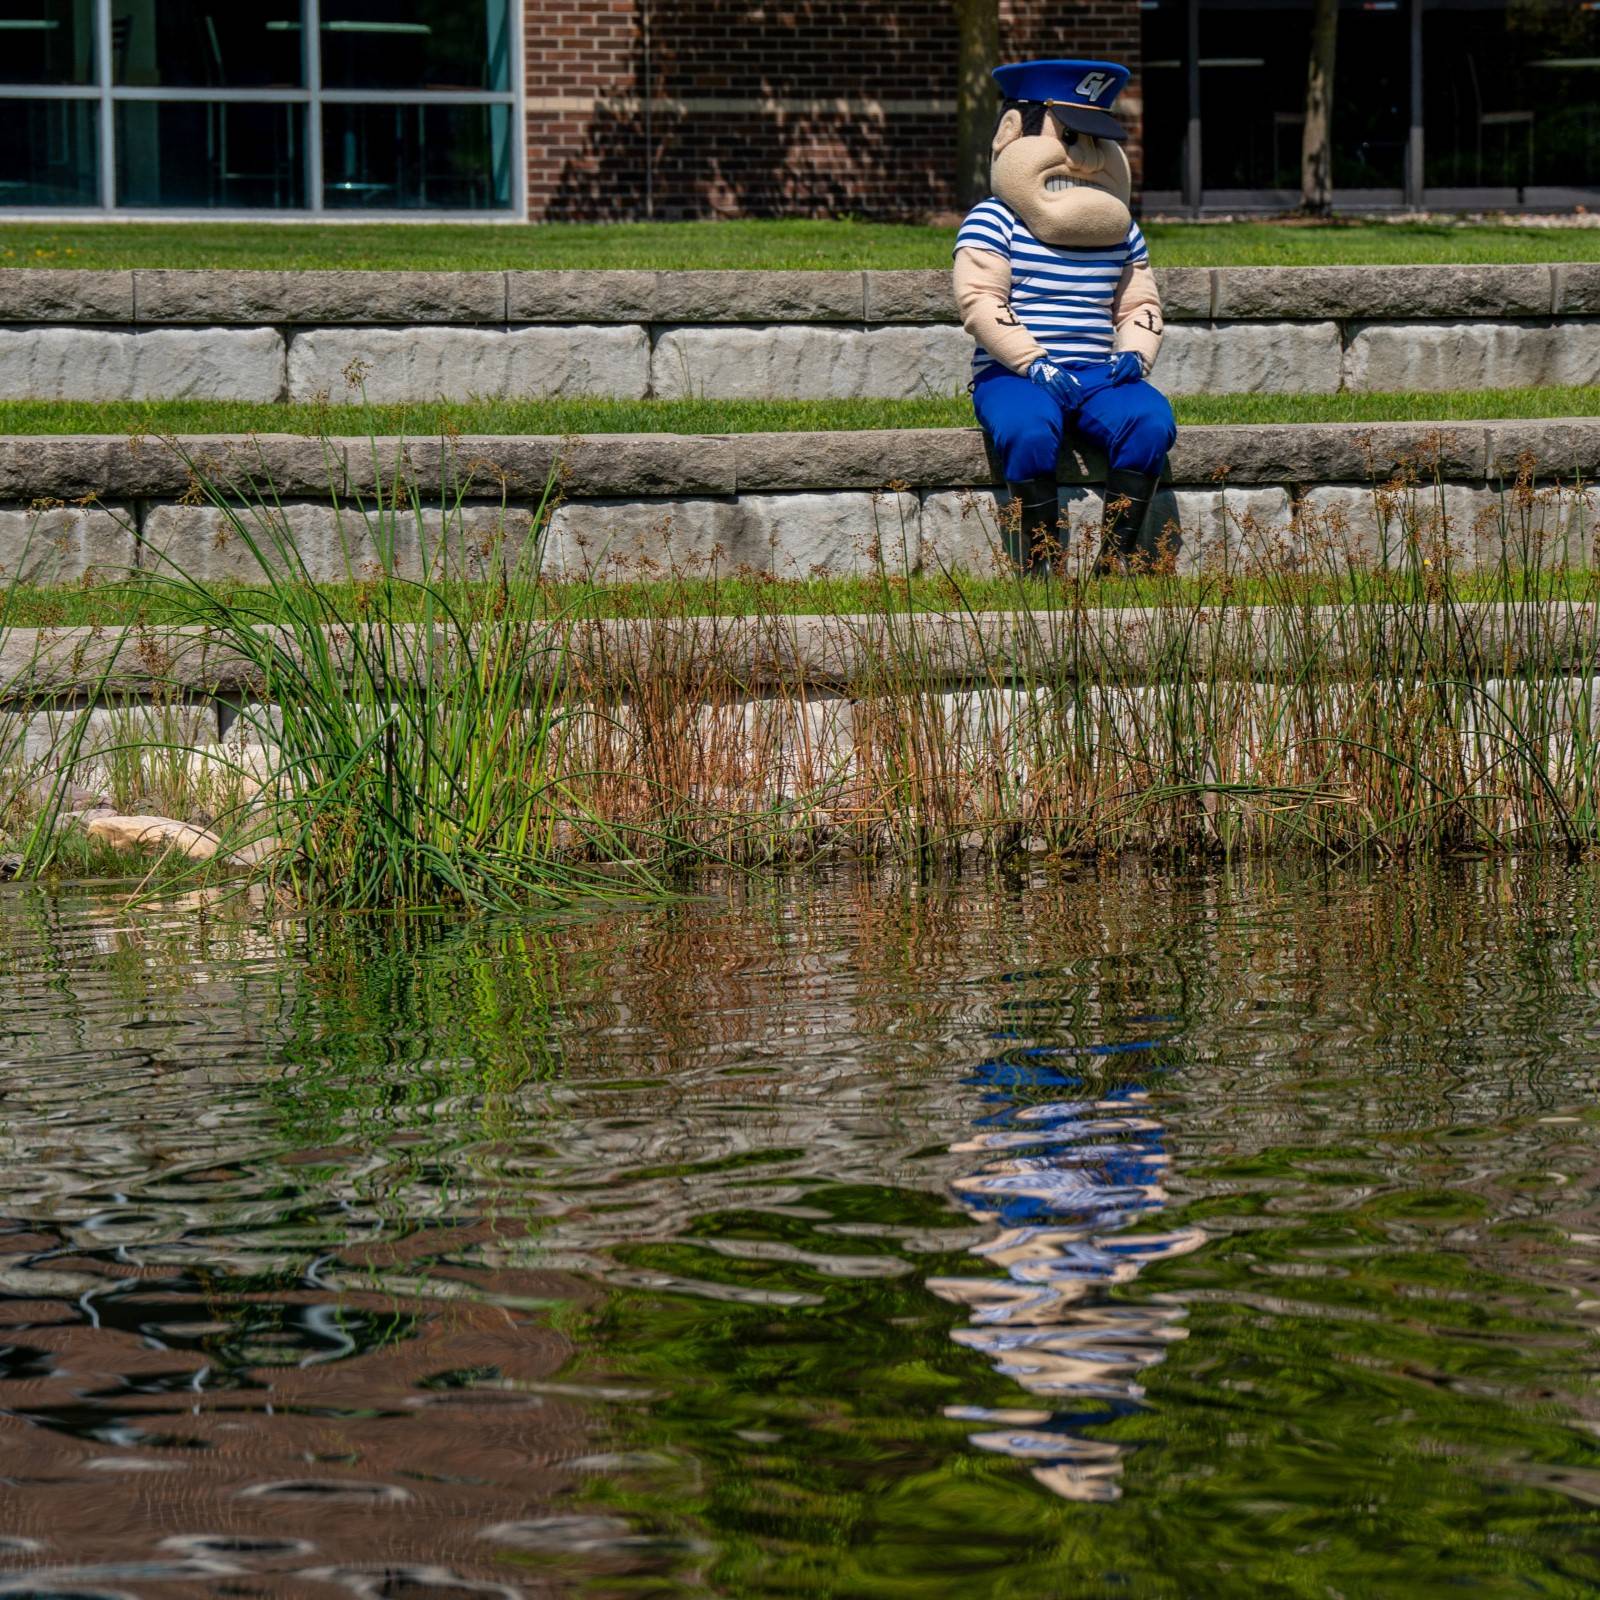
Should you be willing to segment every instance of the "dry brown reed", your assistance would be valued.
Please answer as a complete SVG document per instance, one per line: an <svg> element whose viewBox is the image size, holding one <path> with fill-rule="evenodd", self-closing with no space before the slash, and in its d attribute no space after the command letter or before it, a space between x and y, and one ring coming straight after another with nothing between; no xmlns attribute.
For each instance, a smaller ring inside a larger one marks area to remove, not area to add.
<svg viewBox="0 0 1600 1600"><path fill-rule="evenodd" d="M735 618L705 614L705 568L655 570L648 617L539 613L537 561L485 547L481 515L471 531L473 563L502 577L468 608L443 603L423 630L385 615L382 583L353 650L323 647L328 614L311 606L291 626L296 654L254 643L253 622L206 598L196 617L260 654L260 671L304 700L280 719L248 709L241 726L257 741L233 821L372 866L373 904L389 890L472 898L486 872L520 885L530 868L648 872L715 861L748 867L853 856L924 863L981 856L1309 852L1326 857L1588 848L1600 842L1600 599L1586 490L1539 485L1531 462L1495 497L1441 484L1420 458L1362 494L1307 497L1287 524L1238 513L1188 551L1165 529L1132 608L1105 610L1089 575L1099 526L1063 520L1061 558L1048 583L1018 582L1005 612L973 613L952 570L945 614L911 613L904 582L914 558L893 524L865 533L880 600L869 614L805 619L775 604ZM120 791L155 790L174 812L229 823L215 794L201 795L177 739L119 738ZM58 779L104 784L107 766L78 739L55 758ZM412 883L406 863L420 846L440 862ZM466 537L445 512L441 548Z"/></svg>

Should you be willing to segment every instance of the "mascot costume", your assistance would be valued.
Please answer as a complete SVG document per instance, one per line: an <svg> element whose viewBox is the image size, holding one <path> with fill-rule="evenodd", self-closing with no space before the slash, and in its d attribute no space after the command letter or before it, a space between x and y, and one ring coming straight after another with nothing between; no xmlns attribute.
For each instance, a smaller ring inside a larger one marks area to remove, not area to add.
<svg viewBox="0 0 1600 1600"><path fill-rule="evenodd" d="M1023 571L1036 568L1060 542L1056 468L1063 433L1068 430L1103 449L1107 455L1106 512L1097 572L1123 571L1140 553L1141 535L1176 428L1170 404L1147 380L1160 346L1164 321L1145 241L1130 212L1131 173L1124 149L1125 131L1108 110L1131 74L1124 66L1093 61L1047 60L1000 66L993 75L1005 100L992 145L991 197L966 217L955 244L954 287L964 328L976 340L972 392L977 418L997 454L1019 512L1007 532L1007 552Z"/></svg>

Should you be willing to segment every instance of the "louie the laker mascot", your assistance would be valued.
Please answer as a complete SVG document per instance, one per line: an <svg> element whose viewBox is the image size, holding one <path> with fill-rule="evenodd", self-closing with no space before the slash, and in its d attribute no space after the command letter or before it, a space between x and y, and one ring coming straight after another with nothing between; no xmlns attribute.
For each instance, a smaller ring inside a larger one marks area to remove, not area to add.
<svg viewBox="0 0 1600 1600"><path fill-rule="evenodd" d="M1134 560L1163 464L1177 431L1169 402L1147 379L1159 351L1164 323L1144 238L1130 213L1131 173L1122 145L1127 134L1108 110L1131 74L1124 66L1093 61L1043 60L1000 66L993 74L1005 100L992 147L991 198L974 207L958 232L953 279L963 325L976 341L972 392L977 418L992 442L1019 513L1007 528L1007 552L1023 571L1035 569L1059 541L1056 465L1063 434L1068 431L1104 449L1108 462L1105 518L1097 572L1122 571Z"/></svg>

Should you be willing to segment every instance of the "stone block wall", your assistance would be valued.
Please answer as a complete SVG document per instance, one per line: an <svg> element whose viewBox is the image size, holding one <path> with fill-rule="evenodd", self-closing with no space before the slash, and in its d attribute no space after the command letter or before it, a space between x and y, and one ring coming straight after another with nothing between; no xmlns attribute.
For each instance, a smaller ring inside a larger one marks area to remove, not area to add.
<svg viewBox="0 0 1600 1600"><path fill-rule="evenodd" d="M318 440L282 436L180 440L180 448L113 438L0 438L0 576L66 584L169 564L206 579L259 580L261 560L324 581L361 577L388 565L411 577L441 559L466 576L524 554L535 537L549 574L762 571L793 579L815 573L992 569L1006 504L975 429L688 437L655 435L390 441ZM1412 424L1186 428L1180 436L1155 517L1170 533L1182 571L1252 562L1394 561L1407 539L1466 564L1497 560L1505 540L1569 565L1596 566L1593 483L1600 475L1600 421L1570 420L1429 426ZM1068 537L1091 547L1099 525L1102 462L1068 449L1058 465ZM195 466L238 507L234 515L192 500L190 473ZM557 480L562 494L552 507L545 490Z"/></svg>
<svg viewBox="0 0 1600 1600"><path fill-rule="evenodd" d="M260 401L350 399L359 380L372 400L421 402L540 396L767 398L905 397L958 392L968 380L972 344L955 322L944 272L260 273L143 271L111 273L0 271L0 393L17 398L96 400L187 398ZM1600 383L1600 262L1547 266L1170 270L1160 273L1169 326L1156 380L1171 393L1331 393L1343 390L1440 390Z"/></svg>

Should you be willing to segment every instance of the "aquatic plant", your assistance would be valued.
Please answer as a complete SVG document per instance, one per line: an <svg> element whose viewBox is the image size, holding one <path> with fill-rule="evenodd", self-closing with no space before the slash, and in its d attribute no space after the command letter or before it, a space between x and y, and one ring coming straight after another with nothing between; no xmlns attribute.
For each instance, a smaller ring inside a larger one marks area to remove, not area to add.
<svg viewBox="0 0 1600 1600"><path fill-rule="evenodd" d="M437 483L423 484L405 442L370 438L364 464L329 440L329 483L344 581L319 586L264 462L189 460L195 501L215 511L218 551L208 573L186 571L147 546L137 585L164 625L129 624L97 660L133 649L172 700L164 733L146 709L115 738L69 715L49 760L58 799L30 824L29 862L48 852L67 783L112 784L120 799L149 794L226 835L229 852L282 895L328 906L543 904L656 889L670 871L713 861L748 867L859 855L921 864L972 857L1250 854L1280 850L1398 856L1600 844L1600 738L1594 702L1600 607L1586 486L1539 487L1531 459L1498 497L1467 502L1439 480L1437 448L1374 482L1365 501L1301 505L1286 525L1233 514L1197 550L1166 543L1110 609L1091 571L1098 519L1063 520L1059 561L1043 581L1008 575L998 555L980 578L915 549L888 494L862 540L873 603L847 615L795 616L787 585L715 551L679 562L664 523L661 560L630 562L570 539L546 561L556 481L532 504L477 499L492 467L439 440ZM224 741L173 731L189 684L223 682ZM992 524L992 501L975 494L971 514Z"/></svg>
<svg viewBox="0 0 1600 1600"><path fill-rule="evenodd" d="M583 740L584 793L618 825L643 827L666 848L752 862L858 853L904 861L1041 850L1086 857L1130 849L1185 855L1300 849L1322 854L1448 852L1596 843L1600 772L1590 668L1600 657L1600 587L1591 571L1590 503L1583 484L1537 488L1531 460L1494 503L1460 510L1427 455L1374 486L1358 513L1301 506L1288 526L1233 516L1213 547L1152 561L1121 612L1106 612L1091 572L1098 518L1062 526L1060 561L1045 582L1014 580L1004 616L967 606L963 574L947 572L951 598L943 616L914 615L896 562L892 499L869 540L881 581L877 608L851 617L796 619L775 609L719 626L678 608L657 575L652 625L603 629L604 647L568 662L594 717L569 731Z"/></svg>

